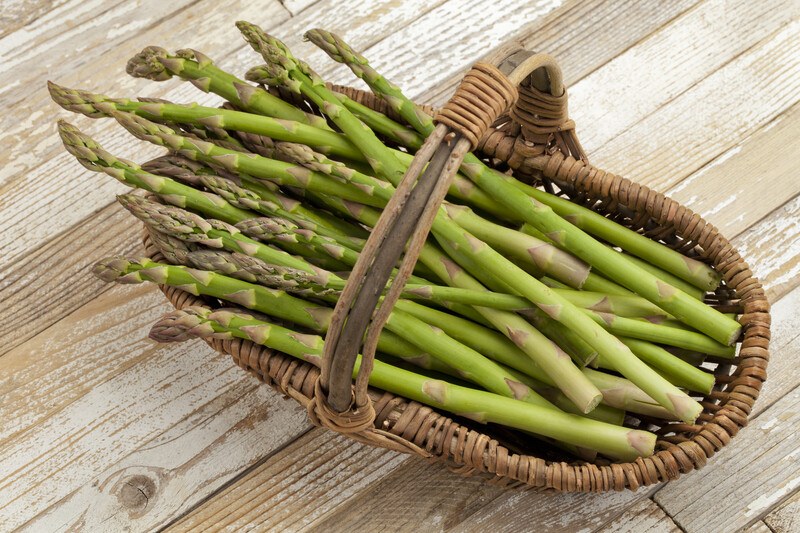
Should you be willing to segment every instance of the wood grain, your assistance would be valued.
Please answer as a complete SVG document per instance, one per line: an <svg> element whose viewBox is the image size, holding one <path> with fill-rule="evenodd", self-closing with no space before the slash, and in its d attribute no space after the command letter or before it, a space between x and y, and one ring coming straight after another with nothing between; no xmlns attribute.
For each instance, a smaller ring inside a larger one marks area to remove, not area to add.
<svg viewBox="0 0 800 533"><path fill-rule="evenodd" d="M701 99L689 92L695 85L718 82L717 88L733 98L744 91L751 72L740 79L739 68L746 70L746 65L759 62L757 54L737 67L734 59L797 18L800 13L800 4L793 0L768 3L743 2L734 4L716 1L704 2L663 25L659 30L618 56L580 82L569 87L570 108L578 126L577 132L585 149L599 161L602 154L612 153L610 141L622 133L633 132L634 125L658 115L658 109L669 106L668 115L685 112L683 123L672 127L699 125L698 112L723 109L724 101L707 106L708 99ZM733 59L736 71L727 73L724 69ZM636 144L650 146L643 137L639 137ZM720 122L728 127L729 118L722 115ZM681 96L684 102L671 102ZM697 43L703 43L703 50L698 50ZM693 106L697 111L690 110L683 106ZM777 64L774 73L782 69ZM600 93L596 87L604 87Z"/></svg>
<svg viewBox="0 0 800 533"><path fill-rule="evenodd" d="M141 255L141 225L118 204L114 203L96 213L93 217L62 236L51 240L44 245L23 256L12 268L7 268L0 282L0 299L3 303L7 326L0 334L0 356L24 341L43 331L54 322L111 287L91 274L92 265L103 258L112 255Z"/></svg>
<svg viewBox="0 0 800 533"><path fill-rule="evenodd" d="M757 522L748 527L745 531L747 533L782 533L784 532L779 532L772 529L763 521L757 521Z"/></svg>
<svg viewBox="0 0 800 533"><path fill-rule="evenodd" d="M800 531L800 491L784 503L764 517L763 524L764 522L773 533L791 533Z"/></svg>
<svg viewBox="0 0 800 533"><path fill-rule="evenodd" d="M484 54L488 57L497 54L499 49L516 43L524 49L548 53L556 58L563 71L565 82L569 87L608 63L620 54L639 43L666 24L690 10L697 4L697 0L687 0L657 3L648 1L624 0L612 3L598 0L567 2L542 19L520 29L509 36L511 42ZM423 101L439 106L447 101L466 72L465 68L448 77L437 90L419 95Z"/></svg>
<svg viewBox="0 0 800 533"><path fill-rule="evenodd" d="M60 11L60 8L66 4L77 4L77 1L61 0L8 0L3 3L3 9L0 15L0 39L20 28L30 25L41 18L54 12ZM0 49L4 48L0 45Z"/></svg>
<svg viewBox="0 0 800 533"><path fill-rule="evenodd" d="M790 154L800 153L800 138L797 134L800 129L800 104L796 104L751 134L746 136L734 146L698 170L667 192L670 197L692 208L719 229L723 235L735 236L742 232L755 221L769 215L777 205L782 205L800 193L800 184L791 157L776 157L765 160L765 154L781 153ZM768 201L751 201L762 197L769 190Z"/></svg>
<svg viewBox="0 0 800 533"><path fill-rule="evenodd" d="M764 411L746 427L724 448L713 459L712 466L702 473L702 483L697 483L697 476L686 476L664 486L653 498L685 531L737 531L758 520L773 507L800 489L800 471L797 467L797 459L800 454L800 444L796 437L800 419L800 388L795 388ZM797 358L800 346L793 346L786 350L785 356Z"/></svg>
<svg viewBox="0 0 800 533"><path fill-rule="evenodd" d="M796 103L800 92L800 56L795 53L800 41L800 20L796 20L731 60L721 68L629 128L601 146L586 145L596 165L659 190L665 190L682 180L698 168L733 146L740 140ZM572 114L578 125L578 134L582 133L580 109L584 106L574 100L571 104ZM671 65L660 65L655 60L646 68L663 69ZM652 136L653 131L664 131L664 135ZM756 94L770 95L764 98L754 98Z"/></svg>
<svg viewBox="0 0 800 533"><path fill-rule="evenodd" d="M663 510L650 499L644 499L629 508L622 514L610 523L597 531L605 533L639 533L645 531L649 533L681 533L681 530Z"/></svg>
<svg viewBox="0 0 800 533"><path fill-rule="evenodd" d="M796 286L800 277L800 197L799 195L771 213L757 224L732 241L740 253L744 257L759 280L766 285L767 296L772 301ZM766 196L762 194L758 200Z"/></svg>
<svg viewBox="0 0 800 533"><path fill-rule="evenodd" d="M56 323L48 336L38 336L5 356L0 384L3 420L14 422L0 427L0 530L7 531L23 525L30 532L70 528L92 531L153 531L227 483L237 473L304 432L307 426L302 409L294 402L285 401L254 380L242 379L241 370L202 342L162 347L145 338L148 325L170 306L154 287L135 286L114 289Z"/></svg>

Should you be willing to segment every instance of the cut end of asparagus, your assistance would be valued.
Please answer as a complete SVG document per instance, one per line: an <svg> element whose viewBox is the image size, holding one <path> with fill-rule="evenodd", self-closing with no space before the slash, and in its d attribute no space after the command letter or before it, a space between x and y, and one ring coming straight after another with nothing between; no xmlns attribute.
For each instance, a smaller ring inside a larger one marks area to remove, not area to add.
<svg viewBox="0 0 800 533"><path fill-rule="evenodd" d="M592 411L601 403L603 399L603 395L600 393L598 393L589 400L581 409L584 414L590 413Z"/></svg>
<svg viewBox="0 0 800 533"><path fill-rule="evenodd" d="M628 444L642 457L648 457L654 454L657 439L655 434L646 431L636 430L631 430L627 436Z"/></svg>
<svg viewBox="0 0 800 533"><path fill-rule="evenodd" d="M740 339L743 330L741 326L740 326L732 331L730 336L727 340L726 345L728 346L732 346ZM733 354L730 355L733 357Z"/></svg>
<svg viewBox="0 0 800 533"><path fill-rule="evenodd" d="M690 424L694 423L703 410L702 405L694 400L686 394L679 395L670 393L665 394L672 404L672 412L683 421Z"/></svg>
<svg viewBox="0 0 800 533"><path fill-rule="evenodd" d="M170 79L174 74L167 69L162 60L170 58L168 51L163 48L155 46L148 46L129 60L126 67L126 72L133 77L142 78L146 78L155 81L164 81Z"/></svg>

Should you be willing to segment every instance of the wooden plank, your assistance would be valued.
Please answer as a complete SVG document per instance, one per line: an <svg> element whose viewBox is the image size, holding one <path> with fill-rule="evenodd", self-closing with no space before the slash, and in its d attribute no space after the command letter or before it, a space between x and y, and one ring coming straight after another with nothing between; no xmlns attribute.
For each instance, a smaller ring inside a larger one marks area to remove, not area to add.
<svg viewBox="0 0 800 533"><path fill-rule="evenodd" d="M797 102L800 91L800 56L795 52L800 42L800 20L795 20L724 66L662 107L601 146L587 148L594 164L659 190L666 190L764 124L770 121ZM580 103L570 105L581 132ZM769 98L753 98L754 94L770 94ZM645 68L658 70L658 65L650 64ZM652 135L654 131L664 131L663 135ZM606 87L603 94L611 94Z"/></svg>
<svg viewBox="0 0 800 533"><path fill-rule="evenodd" d="M797 285L800 273L800 197L799 195L771 213L757 224L732 241L740 253L747 261L756 276L766 287L767 296L773 301Z"/></svg>
<svg viewBox="0 0 800 533"><path fill-rule="evenodd" d="M555 10L541 20L522 28L512 34L516 42L524 49L548 53L555 57L561 66L566 84L570 87L674 19L688 11L699 2L695 0L667 2L624 0L614 3L598 1L570 2ZM419 95L424 102L439 106L447 101L467 70L462 69L442 83L439 90ZM497 53L499 49L494 49L486 55L491 56ZM603 25L590 23L601 20Z"/></svg>
<svg viewBox="0 0 800 533"><path fill-rule="evenodd" d="M408 456L352 442L344 436L319 428L315 428L256 466L244 476L171 526L167 531L206 531L212 529L235 531L254 529L266 531L300 531L308 529L321 530L315 526L330 510L331 502L335 503L364 489L381 479L386 468L404 465L410 460Z"/></svg>
<svg viewBox="0 0 800 533"><path fill-rule="evenodd" d="M800 454L800 442L797 438L797 428L800 423L800 388L796 388L764 411L719 452L707 470L695 476L690 475L668 483L653 498L685 531L733 531L741 529L758 520L772 508L800 489L800 470L797 466L797 459ZM798 346L792 346L793 356L797 358Z"/></svg>
<svg viewBox="0 0 800 533"><path fill-rule="evenodd" d="M665 512L655 503L649 499L644 499L629 508L622 514L611 522L599 530L605 533L637 533L645 531L649 533L681 533L681 530Z"/></svg>
<svg viewBox="0 0 800 533"><path fill-rule="evenodd" d="M227 355L219 354L201 342L159 347L145 337L152 319L170 308L160 292L149 286L119 287L61 320L44 335L40 335L2 358L0 417L7 422L0 427L0 530L8 531L24 525L28 531L49 531L57 529L153 531L192 507L244 469L307 430L304 412L295 402L285 401L254 379L246 379Z"/></svg>
<svg viewBox="0 0 800 533"><path fill-rule="evenodd" d="M416 458L347 441L324 430L316 429L253 469L243 480L232 485L175 524L174 531L202 531L212 527L239 530L247 526L266 531L418 531L424 522L426 531L444 531L454 527L459 531L513 531L503 527L502 520L490 523L481 522L465 526L462 521L480 508L500 497L505 497L501 515L506 521L509 513L522 516L527 522L548 531L575 531L580 527L599 526L621 512L633 501L646 497L646 492L578 495L506 490L474 478L464 478L438 465L432 465ZM315 456L306 462L306 456L331 443L338 443L321 463ZM353 462L352 456L362 457L371 452L372 461ZM288 470L285 465L299 462L304 466Z"/></svg>
<svg viewBox="0 0 800 533"><path fill-rule="evenodd" d="M7 0L3 5L3 9L0 13L0 39L24 26L29 26L40 18L56 10L69 1L67 0ZM73 2L74 5L79 2Z"/></svg>
<svg viewBox="0 0 800 533"><path fill-rule="evenodd" d="M142 254L140 225L118 204L114 203L98 212L84 224L78 226L61 238L54 239L26 255L0 275L0 300L3 304L6 327L0 334L0 356L44 330L60 318L101 294L111 286L101 281L91 274L91 266L102 258L112 255L138 255Z"/></svg>
<svg viewBox="0 0 800 533"><path fill-rule="evenodd" d="M5 148L0 156L0 185L5 186L13 182L18 173L39 163L41 136L49 133L52 105L44 82L49 78L69 85L84 82L90 87L115 78L124 78L123 86L142 88L144 82L124 76L124 62L130 54L155 41L173 45L188 40L200 30L208 28L213 35L212 23L217 22L210 11L214 2L201 3L193 9L184 9L194 1L160 2L156 0L106 3L101 0L93 0L66 7L42 20L31 33L21 29L0 42L3 56L0 66L0 98L5 111L0 120L3 130L2 137ZM285 19L288 15L275 0L271 0L272 12ZM178 12L184 21L180 24L163 24ZM51 146L55 140L51 138L44 146Z"/></svg>
<svg viewBox="0 0 800 533"><path fill-rule="evenodd" d="M777 533L772 529L763 521L758 521L743 531L747 533Z"/></svg>
<svg viewBox="0 0 800 533"><path fill-rule="evenodd" d="M320 0L279 0L284 7L290 12L292 16L296 16L302 11L306 9L319 1Z"/></svg>
<svg viewBox="0 0 800 533"><path fill-rule="evenodd" d="M598 148L611 144L611 140L652 115L667 104L707 78L735 58L800 16L800 4L793 0L770 3L730 2L711 1L703 3L674 19L654 33L570 88L570 108L578 126L577 132L587 153L594 155ZM727 76L726 91L737 92L748 88L746 79L736 82L737 74ZM696 98L685 103L715 112L720 103ZM719 127L726 128L727 117L723 113L715 123ZM692 120L685 120L684 125L695 124L698 117L692 114ZM670 105L670 114L682 106ZM610 153L602 150L596 156L598 162L601 154ZM597 87L604 87L603 93L598 94ZM698 43L702 43L702 51L698 51Z"/></svg>
<svg viewBox="0 0 800 533"><path fill-rule="evenodd" d="M718 228L726 236L737 236L755 221L769 215L778 205L782 205L800 193L800 185L791 157L777 157L766 160L765 155L778 153L793 154L800 153L800 103L795 105L712 161L667 192L670 197L690 207ZM769 191L768 199L764 198L764 191Z"/></svg>
<svg viewBox="0 0 800 533"><path fill-rule="evenodd" d="M776 509L765 516L762 523L765 523L769 530L775 533L791 533L800 531L800 491Z"/></svg>
<svg viewBox="0 0 800 533"><path fill-rule="evenodd" d="M55 119L51 112L55 105L49 100L42 76L33 87L26 89L26 103L12 108L4 119L9 121L1 136L6 147L0 154L0 189L0 202L6 207L0 216L6 229L0 238L5 253L0 262L0 267L12 262L22 253L42 243L110 203L113 194L123 191L125 187L80 168L69 154L65 153L55 132ZM275 0L266 5L238 0L226 10L219 9L216 2L204 1L181 13L181 25L165 19L121 44L117 42L109 49L93 46L96 41L113 41L104 34L88 32L84 37L84 62L77 64L65 60L64 66L47 74L63 85L152 96L166 96L179 100L212 103L219 99L201 93L189 85L173 81L159 84L123 75L125 61L144 46L156 41L168 47L181 48L191 41L195 46L223 50L228 49L236 31L232 24L235 16L262 22L279 23L289 15ZM100 134L98 139L108 145L108 149L126 157L143 158L161 152L154 147L132 142L129 136L111 121L95 121L69 114L70 119L93 135L99 132L114 132L113 136ZM52 216L59 218L59 225L51 224ZM107 80L115 80L112 87Z"/></svg>

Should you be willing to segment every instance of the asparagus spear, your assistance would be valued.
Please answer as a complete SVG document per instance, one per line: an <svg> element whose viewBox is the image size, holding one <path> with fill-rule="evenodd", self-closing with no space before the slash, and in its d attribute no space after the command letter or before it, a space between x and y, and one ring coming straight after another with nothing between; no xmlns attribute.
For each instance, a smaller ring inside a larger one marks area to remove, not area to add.
<svg viewBox="0 0 800 533"><path fill-rule="evenodd" d="M703 263L686 257L606 218L588 209L520 182L489 169L476 157L469 155L461 168L474 179L484 176L481 181L502 178L536 200L550 207L560 215L566 217L579 228L616 245L631 253L651 262L704 290L713 290L719 285L720 275ZM398 114L420 133L427 136L433 131L434 126L431 118L403 94L399 88L389 82L369 65L367 59L353 51L340 37L322 30L312 30L306 33L306 37L326 52L336 61L344 63L378 95L387 101Z"/></svg>
<svg viewBox="0 0 800 533"><path fill-rule="evenodd" d="M494 323L510 336L516 338L543 366L547 372L557 380L559 386L584 410L591 410L600 400L600 394L589 382L582 377L566 355L554 345L545 341L543 336L529 326L525 320L508 312L507 316L495 314ZM240 153L232 157L221 148L205 144L178 136L171 130L130 114L116 113L115 118L135 135L145 140L179 149L185 154L195 156L199 159L209 158L212 153L224 155L224 160L217 157L215 161L220 162L232 171L248 172L253 170L252 161L258 157L240 157ZM336 195L340 188L350 187L350 192L342 195L345 199L361 195L369 196L363 188L357 189L344 182L334 182L326 176L303 168L303 171L320 179L314 180L307 174L297 174L301 177L292 181L292 185L318 188L319 192ZM374 185L377 180L354 172L351 177L358 177L368 186L374 186L369 192L377 195L371 201L383 205L394 190L391 186ZM483 290L480 284L468 288ZM340 186L333 190L326 183ZM284 179L296 178L291 174ZM562 360L561 355L565 355L566 361ZM327 183L321 180L326 177ZM440 263L439 267L446 266Z"/></svg>
<svg viewBox="0 0 800 533"><path fill-rule="evenodd" d="M697 299L704 300L705 291L696 287L690 283L643 260L633 255L625 253L626 258L641 267L668 284L679 289ZM555 244L549 238L537 229L529 224L523 224L519 231L550 243Z"/></svg>
<svg viewBox="0 0 800 533"><path fill-rule="evenodd" d="M58 130L65 147L83 166L92 171L105 173L130 186L140 188L157 194L166 201L197 211L229 223L234 223L251 217L250 213L232 206L216 195L205 194L171 179L154 175L144 171L134 163L114 156L105 150L92 139L67 122L59 121Z"/></svg>
<svg viewBox="0 0 800 533"><path fill-rule="evenodd" d="M457 258L466 255L490 275L514 286L521 294L550 315L554 319L563 323L612 362L621 373L636 383L662 405L684 420L693 421L702 410L701 406L636 358L630 350L615 337L605 332L568 302L537 280L526 273L489 246L455 224L441 209L433 224L433 234L438 241L459 252ZM399 182L404 170L397 158L390 153L368 128L340 105L324 86L323 82L304 64L295 60L283 43L267 35L255 26L241 22L236 24L249 42L266 59L273 78L302 93L314 101L365 155L376 173L393 184ZM605 247L588 237L591 242L606 251ZM521 198L520 194L512 189L511 194ZM506 204L514 198L504 198ZM497 190L489 190L493 195ZM475 182L483 188L480 181Z"/></svg>
<svg viewBox="0 0 800 533"><path fill-rule="evenodd" d="M198 51L189 49L179 50L172 56L164 48L149 46L129 60L125 70L133 77L142 77L157 81L167 80L174 76L178 76L189 81L199 89L205 92L213 92L220 95L238 107L245 107L262 115L301 122L323 129L329 129L326 121L320 117L306 113L292 105L218 68L209 57Z"/></svg>
<svg viewBox="0 0 800 533"><path fill-rule="evenodd" d="M725 346L700 333L645 321L612 315L608 313L602 313L589 310L582 310L597 323L616 335L631 337L637 339L659 343L697 351L720 357L731 358L735 356L735 346Z"/></svg>
<svg viewBox="0 0 800 533"><path fill-rule="evenodd" d="M651 433L612 425L486 392L450 384L444 381L432 380L376 360L370 378L371 385L428 405L482 422L493 422L542 435L576 446L589 447L601 453L623 460L629 460L653 454L656 437ZM242 338L318 365L322 354L323 340L320 336L299 334L275 324L265 323L245 314L226 311L213 312L203 308L190 308L174 312L154 326L151 336L160 341L179 341L191 337Z"/></svg>
<svg viewBox="0 0 800 533"><path fill-rule="evenodd" d="M330 324L332 309L291 296L282 290L272 289L214 272L158 263L145 258L131 260L114 256L95 264L94 273L105 281L115 281L123 283L139 283L147 281L178 287L196 295L204 295L229 301L250 309L283 319L319 332L325 332ZM385 327L394 335L387 336L382 333L379 348L392 354L397 350L392 343L396 335L426 351L446 364L458 370L465 378L478 383L486 389L498 394L539 405L546 403L541 397L527 386L517 381L494 362L448 336L444 332L400 311L393 311ZM294 284L293 278L277 275L270 279L282 284ZM236 265L227 262L222 268L217 264L208 263L223 270Z"/></svg>

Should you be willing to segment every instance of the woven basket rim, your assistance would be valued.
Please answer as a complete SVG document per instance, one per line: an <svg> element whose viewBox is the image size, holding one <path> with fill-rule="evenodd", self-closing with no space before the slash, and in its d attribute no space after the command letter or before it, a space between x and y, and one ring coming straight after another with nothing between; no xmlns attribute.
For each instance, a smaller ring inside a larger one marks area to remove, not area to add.
<svg viewBox="0 0 800 533"><path fill-rule="evenodd" d="M631 489L671 480L701 467L744 426L766 376L770 320L769 305L761 285L728 240L700 216L662 194L618 176L602 173L572 182L576 192L611 201L612 210L624 206L658 221L668 212L677 235L698 244L728 285L742 300L744 311L740 319L744 333L732 380L717 393L725 397L712 407L707 405L703 411L713 416L700 429L681 443L658 443L667 446L653 455L633 462L599 465L579 462L549 461L535 456L515 454L489 436L462 424L431 408L384 391L370 390L376 413L375 427L391 436L385 447L417 454L432 460L444 462L453 470L463 475L479 474L498 484L573 492L596 492ZM294 399L306 408L311 399L314 381L319 372L317 367L242 339L229 340L207 339L208 344L218 351L232 356L235 362L281 393ZM209 306L203 299L179 289L161 285L161 289L176 309L196 305ZM387 111L386 103L370 93L349 87L336 87L362 103L380 111ZM551 153L553 174L575 164L575 159ZM156 260L163 259L145 232L144 243L146 254ZM489 155L508 162L511 157L500 150ZM364 443L357 434L348 436Z"/></svg>

